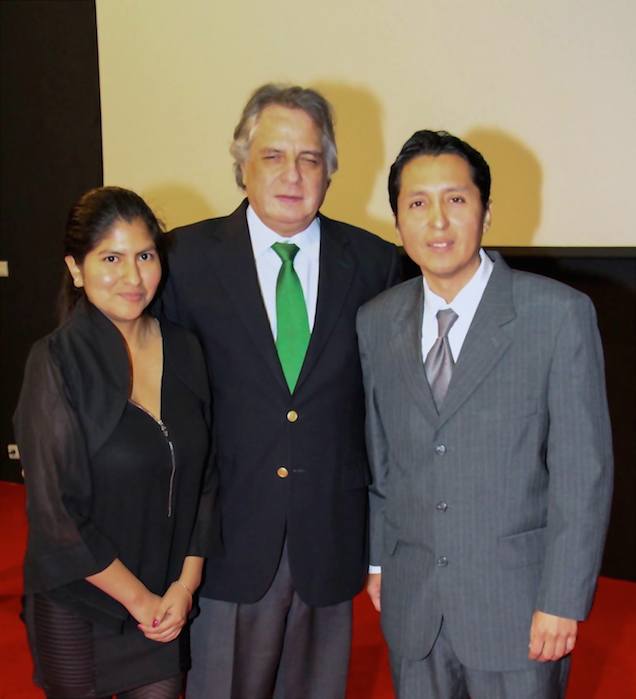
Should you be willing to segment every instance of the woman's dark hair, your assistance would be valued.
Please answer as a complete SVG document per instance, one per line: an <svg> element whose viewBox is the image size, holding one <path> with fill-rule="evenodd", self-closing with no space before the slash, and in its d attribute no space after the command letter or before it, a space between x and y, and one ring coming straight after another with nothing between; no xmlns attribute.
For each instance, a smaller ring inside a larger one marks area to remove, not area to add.
<svg viewBox="0 0 636 699"><path fill-rule="evenodd" d="M86 256L109 234L116 223L121 220L129 223L136 219L141 219L146 225L157 250L163 271L165 270L166 242L162 225L145 201L135 192L119 187L109 186L92 189L83 194L70 210L67 221L64 242L64 256L72 256L78 265L82 264ZM59 314L61 323L65 320L84 293L84 289L75 287L70 272L66 268L59 297Z"/></svg>
<svg viewBox="0 0 636 699"><path fill-rule="evenodd" d="M417 157L426 155L437 156L444 154L453 154L463 158L470 166L472 178L480 193L480 198L485 211L489 205L491 182L491 176L488 164L480 152L461 139L445 131L420 130L416 132L406 141L391 168L388 180L388 188L390 205L397 220L397 202L400 190L402 170L408 162Z"/></svg>

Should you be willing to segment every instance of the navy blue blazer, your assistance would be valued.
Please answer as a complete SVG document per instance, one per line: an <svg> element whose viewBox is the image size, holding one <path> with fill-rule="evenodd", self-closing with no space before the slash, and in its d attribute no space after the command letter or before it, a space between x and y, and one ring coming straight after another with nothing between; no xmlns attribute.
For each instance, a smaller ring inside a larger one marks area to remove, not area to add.
<svg viewBox="0 0 636 699"><path fill-rule="evenodd" d="M202 593L206 597L237 602L255 602L267 591L276 571L286 536L293 583L302 599L312 606L326 606L350 599L361 589L367 570L367 487L369 475L364 435L364 398L354 318L360 305L397 281L400 265L396 247L367 232L320 215L321 235L319 282L315 323L303 368L294 392L290 394L283 375L261 293L246 220L246 200L231 215L187 226L173 231L168 280L162 296L163 313L197 334L207 361L213 408L213 440L220 481L219 491L223 553L209 558ZM281 479L277 470L284 465L289 475Z"/></svg>

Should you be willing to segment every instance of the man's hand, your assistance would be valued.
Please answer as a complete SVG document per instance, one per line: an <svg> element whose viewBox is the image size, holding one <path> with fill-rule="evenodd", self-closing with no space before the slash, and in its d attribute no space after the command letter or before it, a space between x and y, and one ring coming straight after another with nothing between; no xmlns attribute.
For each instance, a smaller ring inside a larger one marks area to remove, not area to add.
<svg viewBox="0 0 636 699"><path fill-rule="evenodd" d="M533 615L530 632L530 640L528 657L532 660L536 660L540 662L555 661L572 652L575 646L578 625L576 620L552 615L536 610Z"/></svg>
<svg viewBox="0 0 636 699"><path fill-rule="evenodd" d="M381 612L381 607L380 597L381 589L381 573L373 573L368 575L366 589L369 596L376 611Z"/></svg>

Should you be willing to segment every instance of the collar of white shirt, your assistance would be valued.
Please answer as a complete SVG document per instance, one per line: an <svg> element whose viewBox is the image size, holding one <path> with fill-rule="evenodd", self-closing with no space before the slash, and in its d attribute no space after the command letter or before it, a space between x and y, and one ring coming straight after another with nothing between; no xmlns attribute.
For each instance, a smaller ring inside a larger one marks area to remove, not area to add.
<svg viewBox="0 0 636 699"><path fill-rule="evenodd" d="M320 222L318 217L314 218L307 228L289 237L282 236L265 225L256 214L252 207L248 206L246 214L249 232L255 259L257 260L269 251L274 243L279 242L297 244L300 253L311 255L319 249L320 237Z"/></svg>
<svg viewBox="0 0 636 699"><path fill-rule="evenodd" d="M425 358L437 336L437 327L436 314L440 309L452 308L458 315L458 319L453 325L448 335L453 356L457 362L462 346L493 270L494 264L482 248L480 251L480 265L472 277L449 304L431 290L425 278L423 276L424 296L424 305L422 335L422 351Z"/></svg>
<svg viewBox="0 0 636 699"><path fill-rule="evenodd" d="M263 224L252 208L247 208L247 221L259 284L274 338L277 331L276 308L276 287L278 274L282 263L280 258L271 247L275 242L292 243L298 245L299 250L294 259L294 268L299 278L304 295L310 328L313 330L316 309L319 272L320 242L320 221L316 217L305 230L287 238L276 233Z"/></svg>

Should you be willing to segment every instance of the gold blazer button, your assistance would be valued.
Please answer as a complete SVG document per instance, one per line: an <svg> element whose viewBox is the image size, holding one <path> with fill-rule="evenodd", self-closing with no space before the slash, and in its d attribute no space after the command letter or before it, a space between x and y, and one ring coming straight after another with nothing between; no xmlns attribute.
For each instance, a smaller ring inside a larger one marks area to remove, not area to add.
<svg viewBox="0 0 636 699"><path fill-rule="evenodd" d="M281 478L287 478L289 474L289 473L286 467L282 466L278 468L276 472L278 477Z"/></svg>
<svg viewBox="0 0 636 699"><path fill-rule="evenodd" d="M298 419L298 414L295 410L291 410L286 414L287 420L291 423L295 423Z"/></svg>

